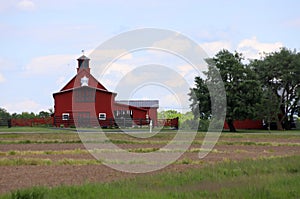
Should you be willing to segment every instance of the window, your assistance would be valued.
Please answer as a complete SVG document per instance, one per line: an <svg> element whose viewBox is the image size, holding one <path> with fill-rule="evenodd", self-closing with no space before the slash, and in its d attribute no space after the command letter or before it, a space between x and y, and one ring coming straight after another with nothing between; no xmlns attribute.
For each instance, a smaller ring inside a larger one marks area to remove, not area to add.
<svg viewBox="0 0 300 199"><path fill-rule="evenodd" d="M133 111L131 110L115 110L114 113L114 118L118 118L116 119L123 118L132 118L133 116Z"/></svg>
<svg viewBox="0 0 300 199"><path fill-rule="evenodd" d="M62 116L62 120L69 120L69 113L63 113Z"/></svg>
<svg viewBox="0 0 300 199"><path fill-rule="evenodd" d="M106 120L106 113L99 113L99 120Z"/></svg>

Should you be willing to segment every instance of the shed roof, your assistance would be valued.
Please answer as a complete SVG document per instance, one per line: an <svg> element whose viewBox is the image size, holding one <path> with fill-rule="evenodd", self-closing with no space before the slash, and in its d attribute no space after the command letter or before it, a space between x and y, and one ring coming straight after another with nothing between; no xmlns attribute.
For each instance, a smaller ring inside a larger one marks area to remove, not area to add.
<svg viewBox="0 0 300 199"><path fill-rule="evenodd" d="M159 100L118 100L115 102L122 104L138 107L144 107L159 108Z"/></svg>

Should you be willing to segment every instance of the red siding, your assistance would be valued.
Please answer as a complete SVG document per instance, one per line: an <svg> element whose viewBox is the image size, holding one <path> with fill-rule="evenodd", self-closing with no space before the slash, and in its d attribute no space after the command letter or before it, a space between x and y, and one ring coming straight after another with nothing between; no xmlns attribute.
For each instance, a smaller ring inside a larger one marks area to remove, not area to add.
<svg viewBox="0 0 300 199"><path fill-rule="evenodd" d="M234 125L236 129L263 129L263 125L261 120L253 120L247 119L245 120L238 120L234 121ZM224 129L229 129L228 125L225 121L224 125Z"/></svg>
<svg viewBox="0 0 300 199"><path fill-rule="evenodd" d="M53 123L53 118L51 117L47 117L49 118L37 118L29 119L13 118L11 120L11 125L14 126L33 126L48 125L52 125Z"/></svg>
<svg viewBox="0 0 300 199"><path fill-rule="evenodd" d="M157 119L157 108L149 108L148 110L148 114L150 118L153 122L153 125L156 126L157 126L158 122Z"/></svg>
<svg viewBox="0 0 300 199"><path fill-rule="evenodd" d="M114 94L112 93L100 90L95 90L95 101L93 102L76 102L74 98L72 101L74 90L68 90L70 91L61 92L54 95L55 103L55 117L61 117L63 113L69 113L71 118L75 119L79 117L79 114L88 113L88 117L92 120L98 120L99 113L106 113L106 118L113 118L112 103L113 98L114 100ZM75 90L84 89L86 88L79 88ZM57 126L61 125L59 123L55 125ZM94 89L92 88L87 88L90 89Z"/></svg>
<svg viewBox="0 0 300 199"><path fill-rule="evenodd" d="M124 105L125 104L114 103L114 107L113 110L132 110L133 114L133 119L146 119L147 111L147 110L140 108L132 106Z"/></svg>

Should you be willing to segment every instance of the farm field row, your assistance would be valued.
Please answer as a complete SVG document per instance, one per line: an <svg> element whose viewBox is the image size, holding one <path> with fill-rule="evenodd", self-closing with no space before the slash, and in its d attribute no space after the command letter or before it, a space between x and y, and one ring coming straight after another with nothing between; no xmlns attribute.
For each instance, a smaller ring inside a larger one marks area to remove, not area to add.
<svg viewBox="0 0 300 199"><path fill-rule="evenodd" d="M270 133L223 133L218 142L213 149L206 157L199 159L198 153L204 138L205 133L198 133L193 142L186 152L177 160L172 164L161 170L143 174L132 174L114 170L104 165L101 160L96 160L82 144L78 134L69 132L59 133L42 132L28 133L24 132L20 133L0 133L0 193L5 193L35 186L57 187L63 185L69 186L78 185L79 187L73 187L55 188L56 190L67 189L72 189L76 192L88 187L87 189L92 189L92 187L105 186L101 183L110 183L106 186L115 186L113 182L116 181L122 184L121 189L128 184L127 179L139 180L144 179L147 181L161 175L168 175L173 172L175 179L180 173L203 172L213 165L217 166L225 164L239 164L240 161L250 161L252 166L261 161L275 161L284 162L281 158L287 158L291 156L298 158L300 155L300 134L296 131L291 132ZM134 136L117 133L107 134L108 138L121 149L137 153L147 153L156 151L167 144L176 134L172 131L168 132L163 132L149 138L138 138ZM210 187L206 191L207 197L214 196L222 189L224 182L216 182L213 180L208 179L198 182L200 188L206 186ZM187 188L190 185L186 184L182 189L174 185L174 189L181 190L183 195L173 196L181 198L180 196L189 197L188 192L195 192ZM52 193L46 188L41 188L36 191L41 192L46 195ZM137 162L118 162L118 164L137 164ZM99 152L112 152L118 153L118 150L113 150L107 151L107 149ZM172 186L164 191L163 194L169 194ZM297 165L295 175L299 175L300 168ZM249 179L257 180L257 176L250 176ZM244 181L247 176L243 175L240 181ZM206 196L201 192L196 192L201 196ZM265 176L268 181L271 176ZM265 169L270 168L266 164ZM184 182L184 178L179 180ZM118 194L113 197L119 197ZM228 172L232 172L229 168ZM24 194L28 193L24 190Z"/></svg>

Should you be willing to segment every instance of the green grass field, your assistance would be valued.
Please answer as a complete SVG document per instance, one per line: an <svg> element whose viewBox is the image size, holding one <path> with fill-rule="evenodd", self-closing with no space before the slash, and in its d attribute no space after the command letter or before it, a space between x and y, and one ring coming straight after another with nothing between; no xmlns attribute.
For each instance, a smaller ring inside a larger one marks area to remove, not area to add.
<svg viewBox="0 0 300 199"><path fill-rule="evenodd" d="M98 184L86 184L79 186L62 186L53 188L37 187L15 191L0 197L4 199L11 198L21 198L25 199L42 198L103 198L156 198L250 198L300 198L300 156L294 156L292 157L287 157L252 160L246 160L239 162L228 161L199 169L192 169L182 172L177 172L161 173L153 175L149 174L115 182Z"/></svg>

